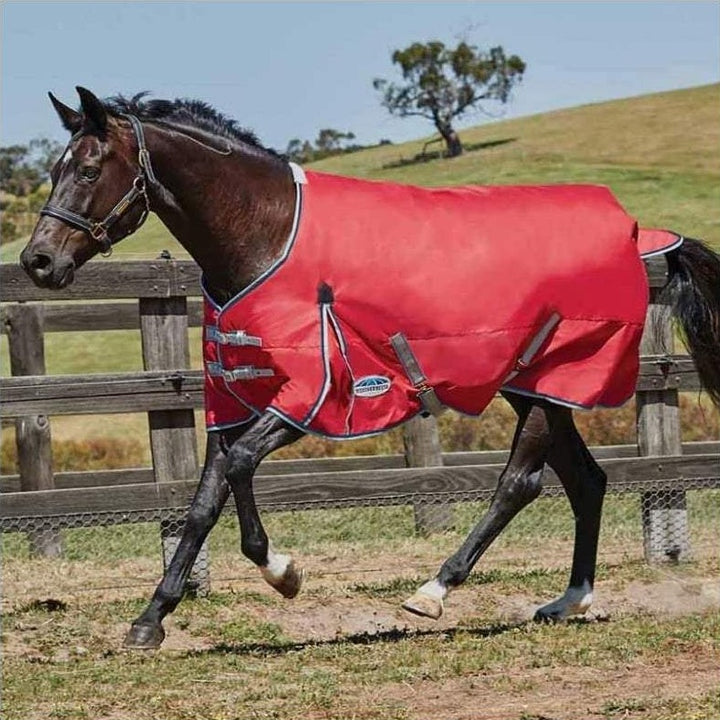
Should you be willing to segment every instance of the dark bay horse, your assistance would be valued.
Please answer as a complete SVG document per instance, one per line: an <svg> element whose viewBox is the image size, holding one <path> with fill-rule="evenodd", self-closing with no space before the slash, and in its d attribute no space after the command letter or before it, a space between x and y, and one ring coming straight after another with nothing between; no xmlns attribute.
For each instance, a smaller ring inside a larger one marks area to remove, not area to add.
<svg viewBox="0 0 720 720"><path fill-rule="evenodd" d="M52 194L21 257L21 264L37 286L60 289L72 283L76 271L97 253L110 253L113 244L137 230L149 212L154 212L202 268L207 302L218 308L258 286L287 255L287 241L298 219L297 169L202 102L113 98L103 102L83 88L78 88L82 108L76 111L49 96L71 140L52 172ZM601 512L606 480L574 426L571 408L543 395L514 391L511 385L502 392L519 417L510 456L489 509L455 554L403 606L414 613L439 618L447 594L466 579L476 562L512 518L539 494L544 465L550 465L561 480L575 514L575 546L568 588L562 596L537 610L538 619L559 620L585 612L591 604ZM144 612L133 622L124 643L131 648L156 648L165 639L161 620L179 604L196 555L231 493L237 508L243 553L257 565L266 581L288 599L297 595L303 575L290 558L272 550L253 497L253 473L264 456L301 438L307 429L268 409L239 424L221 424L208 434L205 464L177 551ZM681 326L703 384L715 402L720 405L720 258L698 241L688 240L668 252L669 280L663 294ZM344 373L345 347L333 309L333 288L318 288L319 321L336 344L336 356L328 356L322 401L336 389L329 376L336 366ZM370 376L354 384L355 395L379 395L388 391L388 378ZM261 341L243 332L227 334L213 327L219 343L256 346ZM233 383L260 376L263 370L247 364L230 377ZM552 328L546 324L535 338L538 346L548 341ZM634 294L646 303L647 285L643 274L642 287ZM290 302L290 319L302 313ZM418 383L418 396L433 389ZM524 292L519 278L517 294Z"/></svg>

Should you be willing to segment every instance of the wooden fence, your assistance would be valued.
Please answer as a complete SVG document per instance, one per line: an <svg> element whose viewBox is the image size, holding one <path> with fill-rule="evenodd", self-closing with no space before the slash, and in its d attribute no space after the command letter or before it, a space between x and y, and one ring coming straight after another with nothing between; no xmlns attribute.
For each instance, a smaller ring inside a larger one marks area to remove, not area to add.
<svg viewBox="0 0 720 720"><path fill-rule="evenodd" d="M20 475L1 476L0 529L20 530L22 518L55 518L83 513L97 513L99 524L132 521L132 512L185 508L194 491L199 473L193 410L202 407L202 371L189 369L188 327L202 324L202 305L199 296L199 270L193 262L160 259L143 262L90 262L70 288L52 292L36 288L17 265L0 264L2 331L8 336L11 377L0 378L0 418L15 421ZM645 555L650 562L684 558L690 549L686 530L681 543L669 536L669 523L686 523L685 489L689 487L720 487L720 472L717 455L720 443L681 443L677 392L699 389L699 380L689 357L664 354L662 342L672 342L670 326L659 305L651 303L637 387L638 428L637 445L594 449L609 476L609 490L629 487L642 494ZM506 452L470 453L441 453L434 420L415 419L405 427L406 456L395 456L263 462L259 473L267 477L257 487L258 505L267 508L414 503L418 527L426 532L451 523L449 506L439 513L426 498L493 489L506 457ZM153 463L151 468L53 473L49 415L147 412ZM140 329L144 372L51 376L45 375L44 334L50 332ZM653 296L665 281L666 263L662 257L647 264ZM60 552L59 540L45 534L35 545L36 551L52 555ZM164 542L169 552L177 540L163 529ZM557 480L550 472L546 485L559 491Z"/></svg>

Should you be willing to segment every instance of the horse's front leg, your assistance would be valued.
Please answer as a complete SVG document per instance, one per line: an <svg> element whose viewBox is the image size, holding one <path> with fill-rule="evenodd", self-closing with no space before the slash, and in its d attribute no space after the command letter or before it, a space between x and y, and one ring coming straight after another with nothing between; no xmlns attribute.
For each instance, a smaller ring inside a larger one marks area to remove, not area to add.
<svg viewBox="0 0 720 720"><path fill-rule="evenodd" d="M241 534L241 547L244 554L258 566L265 580L286 598L292 598L300 591L303 575L288 556L275 553L271 547L258 513L253 491L253 476L260 461L272 451L298 440L304 433L270 413L265 413L250 430L234 443L228 452L226 478L235 499Z"/></svg>
<svg viewBox="0 0 720 720"><path fill-rule="evenodd" d="M187 516L180 541L172 559L144 612L134 621L124 640L125 647L140 649L151 649L159 647L165 635L161 622L167 614L173 611L182 598L189 575L203 542L216 522L229 496L230 489L224 477L226 462L223 440L218 432L214 432L207 435L206 456L200 482ZM240 432L235 431L232 437L233 441Z"/></svg>

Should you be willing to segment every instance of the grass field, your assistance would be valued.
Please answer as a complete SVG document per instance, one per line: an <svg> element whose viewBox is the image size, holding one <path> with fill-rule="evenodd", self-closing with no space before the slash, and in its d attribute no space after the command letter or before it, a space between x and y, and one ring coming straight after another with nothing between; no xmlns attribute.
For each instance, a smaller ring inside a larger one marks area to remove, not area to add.
<svg viewBox="0 0 720 720"><path fill-rule="evenodd" d="M163 720L273 718L421 720L431 717L458 720L575 720L595 717L610 720L714 720L720 710L716 671L720 648L720 588L717 583L717 528L720 518L717 491L693 491L688 498L696 560L658 569L643 564L638 498L634 495L609 496L604 517L595 606L588 620L550 627L530 622L535 607L563 592L572 545L572 517L564 498L542 498L525 510L491 549L466 584L451 595L445 616L436 623L405 615L399 604L439 566L483 508L474 502L456 507L456 531L428 538L414 537L411 508L375 508L267 514L267 529L277 548L292 551L309 574L300 597L289 603L271 591L239 551L236 521L224 517L210 540L213 592L205 599L186 599L166 622L168 636L161 652L133 654L119 649L128 624L141 610L160 572L158 524L65 531L66 553L62 561L29 558L22 536L3 537L4 578L3 623L5 715L8 720Z"/></svg>
<svg viewBox="0 0 720 720"><path fill-rule="evenodd" d="M119 599L101 603L76 600L62 606L40 602L17 608L4 619L15 640L5 659L4 703L6 720L221 720L297 718L332 720L425 720L430 717L460 720L575 720L600 717L609 720L715 720L720 712L716 673L720 616L703 610L689 615L648 611L652 608L631 602L634 595L667 582L650 572L641 577L633 570L616 572L612 590L605 584L605 597L616 600L609 613L594 620L551 627L528 622L519 606L561 584L557 573L537 574L518 572L482 577L456 595L451 626L398 620L395 608L407 588L377 584L371 590L353 583L310 586L303 600L290 606L259 591L226 590L181 606L169 626L168 650L136 655L117 650L124 628L118 618L131 617L141 609L136 599ZM703 582L699 576L685 573L672 578L689 596Z"/></svg>
<svg viewBox="0 0 720 720"><path fill-rule="evenodd" d="M23 568L11 559L5 569L5 583L11 591L28 585L27 570L44 577L46 594L28 593L4 611L4 716L9 720L223 720L307 718L329 720L425 720L429 717L457 720L715 720L720 712L717 678L720 630L717 557L674 568L655 569L628 558L600 565L595 609L588 620L553 627L530 622L534 608L563 591L567 571L551 562L547 568L528 550L524 558L496 551L448 601L446 615L436 623L407 616L398 606L426 578L450 540L405 543L370 541L328 539L336 523L332 521L319 532L298 558L310 572L301 596L290 602L278 598L236 552L213 557L213 593L206 599L186 599L165 623L168 636L162 651L131 653L119 649L128 624L142 609L158 566L148 558L117 559L111 566L115 582L87 591L98 570L97 560L33 561Z"/></svg>

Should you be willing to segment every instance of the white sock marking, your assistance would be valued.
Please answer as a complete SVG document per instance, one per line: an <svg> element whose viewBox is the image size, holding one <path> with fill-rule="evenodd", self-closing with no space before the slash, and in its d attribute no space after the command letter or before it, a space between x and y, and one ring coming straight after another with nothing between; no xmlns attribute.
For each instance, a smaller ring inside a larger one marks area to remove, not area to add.
<svg viewBox="0 0 720 720"><path fill-rule="evenodd" d="M420 587L417 592L427 595L441 602L447 597L449 590L436 579L427 582Z"/></svg>
<svg viewBox="0 0 720 720"><path fill-rule="evenodd" d="M268 560L266 565L259 568L265 580L270 583L278 581L283 578L291 560L290 556L275 553L270 547L268 550Z"/></svg>
<svg viewBox="0 0 720 720"><path fill-rule="evenodd" d="M585 613L592 603L593 597L592 589L589 582L586 579L581 587L568 587L563 596L551 603L541 608L542 612L553 615L561 619L573 615L581 614Z"/></svg>

